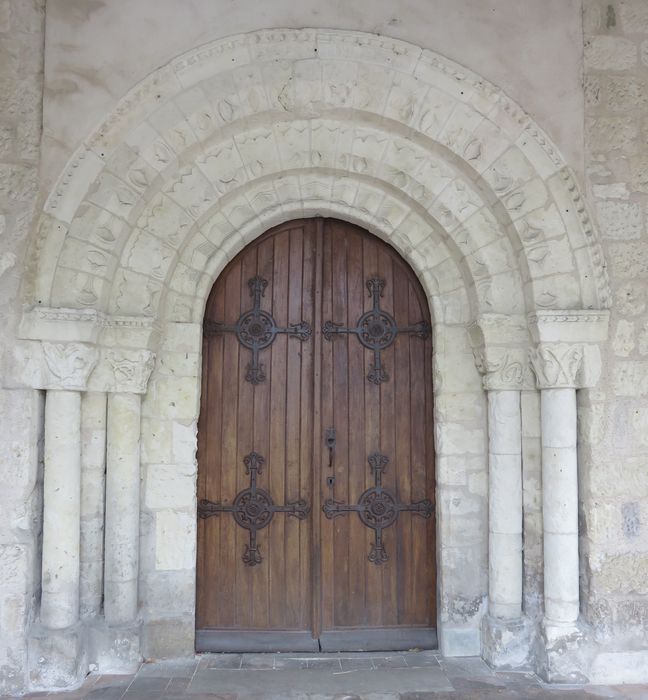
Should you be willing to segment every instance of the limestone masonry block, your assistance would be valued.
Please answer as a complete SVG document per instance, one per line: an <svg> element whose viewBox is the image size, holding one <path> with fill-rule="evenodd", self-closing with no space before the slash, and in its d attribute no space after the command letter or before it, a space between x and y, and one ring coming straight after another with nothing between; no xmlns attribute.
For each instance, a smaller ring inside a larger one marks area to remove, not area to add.
<svg viewBox="0 0 648 700"><path fill-rule="evenodd" d="M637 45L629 39L615 36L596 36L586 39L584 51L586 69L605 70L622 70L634 67L637 63L638 57Z"/></svg>

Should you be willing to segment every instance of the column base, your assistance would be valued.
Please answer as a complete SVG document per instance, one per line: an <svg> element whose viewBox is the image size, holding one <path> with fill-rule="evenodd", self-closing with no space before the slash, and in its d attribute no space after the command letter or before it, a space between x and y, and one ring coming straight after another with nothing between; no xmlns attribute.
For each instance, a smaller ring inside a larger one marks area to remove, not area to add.
<svg viewBox="0 0 648 700"><path fill-rule="evenodd" d="M135 672L143 660L140 651L141 623L136 622L129 625L109 626L102 620L96 620L88 624L89 656L90 663L102 674L130 674Z"/></svg>
<svg viewBox="0 0 648 700"><path fill-rule="evenodd" d="M525 617L516 618L511 620L503 620L487 615L482 620L482 648L481 657L492 667L505 670L519 669L523 667L529 667L533 635L533 626L530 620Z"/></svg>
<svg viewBox="0 0 648 700"><path fill-rule="evenodd" d="M52 629L36 624L31 628L28 639L28 673L30 690L72 689L80 685L88 672L87 649L87 639L85 630L81 622L63 629Z"/></svg>
<svg viewBox="0 0 648 700"><path fill-rule="evenodd" d="M537 648L538 667L537 673L545 682L580 684L589 682L590 668L595 652L595 646L593 642L590 628L580 620L575 623L557 623L544 620L541 627Z"/></svg>

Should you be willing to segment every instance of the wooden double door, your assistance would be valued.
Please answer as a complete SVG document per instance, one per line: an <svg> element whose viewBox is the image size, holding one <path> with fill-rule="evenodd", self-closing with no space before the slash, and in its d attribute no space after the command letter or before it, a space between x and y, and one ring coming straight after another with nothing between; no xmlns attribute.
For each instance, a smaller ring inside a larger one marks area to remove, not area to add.
<svg viewBox="0 0 648 700"><path fill-rule="evenodd" d="M413 272L391 247L358 227L337 220L309 219L289 222L267 232L236 257L218 278L205 307L201 409L198 434L198 546L196 636L198 651L316 651L427 648L436 647L434 475L430 317L425 296Z"/></svg>

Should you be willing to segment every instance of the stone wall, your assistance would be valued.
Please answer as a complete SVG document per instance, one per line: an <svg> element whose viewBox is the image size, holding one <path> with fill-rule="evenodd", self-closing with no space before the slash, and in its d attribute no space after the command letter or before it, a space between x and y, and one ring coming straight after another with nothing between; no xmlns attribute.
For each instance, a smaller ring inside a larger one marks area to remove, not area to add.
<svg viewBox="0 0 648 700"><path fill-rule="evenodd" d="M44 0L0 0L0 369L4 371L4 358L13 341L18 308L20 277L28 233L38 206L39 176L39 156L42 116L44 21ZM27 390L7 390L0 388L0 565L0 694L23 689L27 654L26 631L31 619L40 576L38 546L40 526L40 452L39 427L42 422L42 399L38 392Z"/></svg>
<svg viewBox="0 0 648 700"><path fill-rule="evenodd" d="M584 68L587 187L597 213L614 296L610 326L610 338L603 379L598 389L582 397L581 443L590 442L587 449L581 447L582 521L581 557L584 612L605 650L595 661L594 673L602 677L613 672L628 679L646 671L648 636L648 246L646 227L648 200L648 3L644 0L584 1ZM623 652L612 657L607 654L614 651Z"/></svg>
<svg viewBox="0 0 648 700"><path fill-rule="evenodd" d="M347 7L339 18L313 15L320 2L278 2L259 16L245 1L223 21L210 0L190 0L174 17L172 0L89 2L85 0L49 0L45 152L46 167L39 173L45 0L0 0L0 252L0 359L13 342L25 241L36 211L66 159L97 120L104 117L130 87L168 59L207 40L245 30L281 25L334 25L402 37L438 51L478 70L511 93L550 132L576 173L581 172L582 118L578 78L581 69L580 0L552 0L552 9L537 0L498 2L498 11L486 20L476 0L436 0L430 34L421 35L423 2L402 3L402 7L379 0L364 14ZM604 376L596 390L580 392L582 606L586 621L592 625L599 647L591 647L594 680L644 680L648 661L648 472L648 245L645 222L648 215L648 3L644 0L584 0L585 162L590 201L598 216L614 294L610 343L604 359ZM199 319L194 319L192 341L185 325L168 331L142 411L142 551L140 586L145 633L144 649L156 655L192 651L195 418L197 410ZM0 389L0 424L13 426L0 431L0 572L0 694L25 688L26 629L32 621L39 587L40 475L43 398L37 391ZM536 391L523 394L525 559L524 608L534 618L542 614L542 534L539 401ZM483 571L486 486L482 435L474 472L453 483L455 463L466 469L466 457L453 455L438 464L450 490L459 487L480 503L474 536L479 569ZM485 604L485 576L474 576L475 590L463 609L448 610L448 623L479 617ZM149 22L177 29L170 44L166 32L146 32L158 41L139 41ZM482 395L462 419L484 423ZM436 407L441 420L461 389L453 388L445 405L441 389ZM441 499L441 532L452 517L450 497ZM92 610L98 608L99 590L88 586L84 598ZM191 545L178 550L176 533L182 532ZM472 373L472 355L466 350L464 358ZM452 368L438 365L447 381ZM89 572L96 560L84 560ZM87 518L102 520L93 510Z"/></svg>

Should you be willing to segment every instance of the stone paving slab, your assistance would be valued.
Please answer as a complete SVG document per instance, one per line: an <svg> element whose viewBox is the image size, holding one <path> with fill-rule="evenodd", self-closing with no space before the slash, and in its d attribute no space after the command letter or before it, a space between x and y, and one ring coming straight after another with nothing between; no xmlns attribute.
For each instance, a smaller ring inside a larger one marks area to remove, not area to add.
<svg viewBox="0 0 648 700"><path fill-rule="evenodd" d="M390 654L362 653L322 654L208 654L186 659L146 663L133 675L90 675L78 690L59 693L33 693L22 697L27 699L47 697L71 700L234 700L534 700L542 698L584 700L648 700L648 686L583 686L545 685L533 673L495 672L479 658L442 659L437 652L422 651Z"/></svg>

